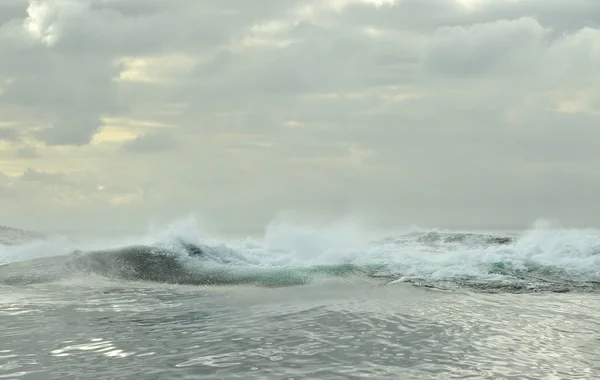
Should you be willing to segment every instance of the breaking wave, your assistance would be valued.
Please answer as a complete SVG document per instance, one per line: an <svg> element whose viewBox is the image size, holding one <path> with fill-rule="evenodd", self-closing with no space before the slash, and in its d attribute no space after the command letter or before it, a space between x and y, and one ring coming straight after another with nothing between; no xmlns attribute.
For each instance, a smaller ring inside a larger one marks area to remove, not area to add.
<svg viewBox="0 0 600 380"><path fill-rule="evenodd" d="M0 280L0 284L17 286L27 284L57 281L73 276L94 276L123 281L138 281L193 285L241 285L280 286L305 285L322 278L341 277L359 277L389 285L408 283L416 286L449 290L468 290L486 292L600 292L600 232L596 230L566 229L540 224L521 234L491 234L415 229L384 237L367 235L357 224L347 223L316 227L277 223L268 226L263 240L247 239L235 242L209 241L200 239L195 219L174 225L162 232L124 242L76 244L65 239L49 239L11 245L0 244Z"/></svg>

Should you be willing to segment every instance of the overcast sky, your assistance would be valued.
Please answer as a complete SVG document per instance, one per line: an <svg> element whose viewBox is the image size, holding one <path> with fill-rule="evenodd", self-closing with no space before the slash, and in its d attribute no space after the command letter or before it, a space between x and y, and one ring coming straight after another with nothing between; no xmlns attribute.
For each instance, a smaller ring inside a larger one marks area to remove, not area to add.
<svg viewBox="0 0 600 380"><path fill-rule="evenodd" d="M166 221L195 212L215 230L252 230L262 227L283 211L332 216L355 215L375 225L412 225L448 227L528 225L538 218L556 218L568 225L600 225L600 0L22 0L0 0L0 224L42 230L144 229L149 221Z"/></svg>

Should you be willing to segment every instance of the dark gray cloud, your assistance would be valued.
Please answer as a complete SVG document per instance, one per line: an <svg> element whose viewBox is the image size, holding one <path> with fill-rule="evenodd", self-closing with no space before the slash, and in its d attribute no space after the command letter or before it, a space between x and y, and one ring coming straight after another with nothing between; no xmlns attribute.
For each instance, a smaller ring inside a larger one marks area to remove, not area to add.
<svg viewBox="0 0 600 380"><path fill-rule="evenodd" d="M20 135L18 131L16 129L12 128L4 127L0 127L0 140L12 141L14 142L19 140L20 139Z"/></svg>
<svg viewBox="0 0 600 380"><path fill-rule="evenodd" d="M396 6L376 8L364 3L358 2L346 9L341 16L330 19L331 22L338 22L345 26L358 27L373 26L385 29L406 30L424 33L428 33L438 28L447 27L463 26L488 23L503 20L513 20L525 17L535 18L543 25L549 26L558 34L573 32L585 27L598 28L600 17L600 8L595 0L553 0L544 2L534 1L491 1L473 2L472 10L460 5L460 1L416 0L403 0L396 2Z"/></svg>
<svg viewBox="0 0 600 380"><path fill-rule="evenodd" d="M48 46L33 46L20 48L12 46L9 52L2 51L3 57L0 64L0 77L10 78L10 82L0 94L0 104L10 107L21 107L31 110L37 125L30 126L46 128L37 135L41 140L51 145L80 145L88 143L101 126L100 117L118 110L118 102L116 88L111 79L118 73L110 62L103 62L103 58L79 54L66 55L58 53Z"/></svg>
<svg viewBox="0 0 600 380"><path fill-rule="evenodd" d="M12 20L19 19L23 19L26 15L27 2L20 0L5 0L0 3L0 26Z"/></svg>
<svg viewBox="0 0 600 380"><path fill-rule="evenodd" d="M40 182L54 184L64 183L66 178L64 173L49 173L44 171L40 171L30 168L29 168L21 175L21 180L27 182Z"/></svg>
<svg viewBox="0 0 600 380"><path fill-rule="evenodd" d="M18 148L16 152L16 157L20 159L36 159L41 157L40 153L39 152L35 147L31 147L25 146L24 147Z"/></svg>
<svg viewBox="0 0 600 380"><path fill-rule="evenodd" d="M439 74L446 75L464 77L475 75L491 75L504 70L532 72L539 64L540 53L545 37L545 30L534 18L520 18L513 20L503 20L490 23L468 26L443 27L436 30L434 37L425 49L423 60L426 67Z"/></svg>
<svg viewBox="0 0 600 380"><path fill-rule="evenodd" d="M40 140L51 146L70 145L81 146L89 143L102 126L100 118L93 115L83 115L77 114L77 107L74 107L72 114L60 114L56 116L53 123L48 127L39 131L36 135Z"/></svg>

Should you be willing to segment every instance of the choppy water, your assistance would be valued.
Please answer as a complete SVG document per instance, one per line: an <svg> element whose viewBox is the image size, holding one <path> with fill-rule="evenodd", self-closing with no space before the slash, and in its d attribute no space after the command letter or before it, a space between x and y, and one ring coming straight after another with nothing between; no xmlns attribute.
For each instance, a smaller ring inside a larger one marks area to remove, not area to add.
<svg viewBox="0 0 600 380"><path fill-rule="evenodd" d="M61 239L0 246L0 258L9 264L0 267L0 378L43 379L175 379L179 378L234 379L452 379L600 379L598 352L600 348L600 301L598 289L600 233L591 231L538 228L517 237L432 231L412 231L383 238L369 238L348 227L323 230L279 226L268 232L263 241L245 241L229 244L202 241L180 226L166 233L130 242L71 242ZM190 249L180 242L198 245L203 255L190 257ZM83 250L75 255L69 254L76 248Z"/></svg>

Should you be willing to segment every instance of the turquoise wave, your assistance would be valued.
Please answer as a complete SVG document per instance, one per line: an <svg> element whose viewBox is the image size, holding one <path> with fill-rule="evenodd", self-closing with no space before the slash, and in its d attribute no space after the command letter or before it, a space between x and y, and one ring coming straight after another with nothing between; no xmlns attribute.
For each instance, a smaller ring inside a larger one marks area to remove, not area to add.
<svg viewBox="0 0 600 380"><path fill-rule="evenodd" d="M402 284L445 290L467 290L479 292L503 292L520 293L543 292L600 292L600 272L593 269L600 257L593 245L585 246L585 250L568 246L554 247L549 257L542 247L527 248L526 254L521 253L523 240L511 237L471 234L428 232L413 236L409 235L377 242L379 255L368 253L340 260L336 263L295 265L289 262L277 264L272 260L274 253L266 260L261 256L254 256L230 247L194 244L180 240L166 244L129 246L115 249L84 252L79 251L69 255L18 262L0 266L0 284L15 286L56 281L75 276L99 276L113 280L205 286L250 285L268 287L299 286L310 284L321 279L350 277L376 280L375 284L394 285ZM581 270L583 263L589 263L589 270Z"/></svg>

